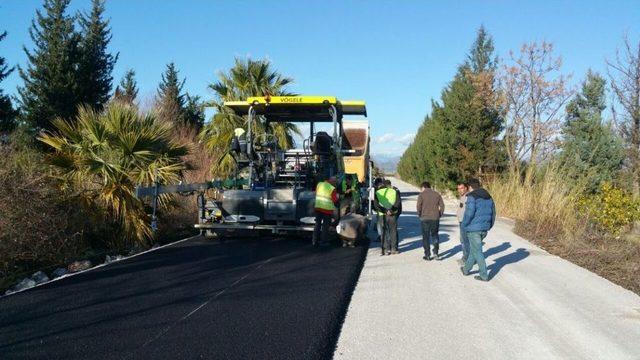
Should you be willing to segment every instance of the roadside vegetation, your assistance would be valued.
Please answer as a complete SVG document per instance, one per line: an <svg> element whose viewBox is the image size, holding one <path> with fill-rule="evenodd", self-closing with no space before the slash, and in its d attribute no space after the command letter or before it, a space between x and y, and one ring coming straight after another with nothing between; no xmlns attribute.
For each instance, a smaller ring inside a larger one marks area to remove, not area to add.
<svg viewBox="0 0 640 360"><path fill-rule="evenodd" d="M245 125L246 119L227 113L222 105L224 100L239 100L249 96L290 94L287 87L294 80L280 74L265 60L237 59L231 69L220 73L210 86L216 95L211 99L202 99L183 90L186 79L181 78L176 63L168 63L160 79L154 99L139 99L135 69L128 70L118 84L114 84L112 72L119 55L108 50L111 33L108 21L104 19L105 0L93 0L90 11L69 15L70 0L43 0L43 7L37 12L31 31L34 49L27 49L28 65L17 69L24 83L14 100L3 92L1 81L16 69L0 57L0 167L0 291L39 271L49 275L75 261L88 260L94 264L104 262L110 256L131 254L153 246L195 234L193 227L197 215L195 196L165 195L160 198L157 230L152 228L150 199L135 198L135 187L157 183L201 182L224 176L228 169L223 165L233 129ZM293 147L293 137L298 131L295 126L278 124L272 129L282 135L285 147ZM219 110L213 118L206 122L204 110L207 105ZM0 49L4 38L11 35L0 31Z"/></svg>
<svg viewBox="0 0 640 360"><path fill-rule="evenodd" d="M404 179L417 184L427 179L440 188L447 190L470 177L480 177L495 199L499 215L515 220L515 231L546 249L640 294L640 167L640 82L640 42L634 43L626 37L615 58L607 61L607 78L590 70L573 88L571 75L564 72L561 59L550 42L529 42L500 61L495 54L492 37L481 27L468 55L438 101L432 101L432 109L398 164L398 173Z"/></svg>

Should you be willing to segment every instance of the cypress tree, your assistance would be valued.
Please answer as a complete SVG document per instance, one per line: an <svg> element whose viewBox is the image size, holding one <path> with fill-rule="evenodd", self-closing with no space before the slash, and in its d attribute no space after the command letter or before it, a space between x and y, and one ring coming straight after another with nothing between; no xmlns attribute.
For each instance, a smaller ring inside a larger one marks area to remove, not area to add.
<svg viewBox="0 0 640 360"><path fill-rule="evenodd" d="M492 37L488 33L482 25L478 30L476 38L472 46L469 54L467 58L467 63L470 67L470 69L473 73L477 74L490 71L492 72L496 70L497 64L497 60L494 54L495 50Z"/></svg>
<svg viewBox="0 0 640 360"><path fill-rule="evenodd" d="M8 95L4 95L2 88L0 88L0 132L4 132L11 131L15 126L15 118L18 112L13 108L11 100ZM0 57L0 84L14 69L14 67L9 68L4 57ZM6 37L7 33L6 31L0 34L0 42Z"/></svg>
<svg viewBox="0 0 640 360"><path fill-rule="evenodd" d="M158 109L158 117L174 124L180 124L184 123L185 117L185 96L182 92L185 80L180 81L177 70L173 62L168 64L165 72L162 76L162 80L159 85L157 93Z"/></svg>
<svg viewBox="0 0 640 360"><path fill-rule="evenodd" d="M74 18L65 14L70 0L44 0L44 13L38 10L29 31L35 47L32 51L23 48L27 56L29 64L26 69L19 68L20 75L24 82L24 87L19 88L21 111L23 120L34 129L51 129L51 120L57 117L71 119L76 113L79 102L77 80L77 61L79 54L79 36L74 27Z"/></svg>
<svg viewBox="0 0 640 360"><path fill-rule="evenodd" d="M498 103L498 96L495 85L494 75L496 64L492 39L481 26L465 63L459 67L454 79L442 92L440 102L432 101L432 113L426 118L414 141L403 155L399 165L399 174L417 183L426 179L441 187L453 187L456 183L469 177L481 175L486 166L495 167L499 159L500 147L496 139L502 128L503 121Z"/></svg>
<svg viewBox="0 0 640 360"><path fill-rule="evenodd" d="M624 147L622 141L614 132L610 124L603 123L602 112L606 107L606 80L599 74L589 71L586 79L583 83L581 90L566 106L566 121L563 127L563 139L560 159L571 177L576 180L585 179L589 190L595 191L602 182L615 180L624 162Z"/></svg>
<svg viewBox="0 0 640 360"><path fill-rule="evenodd" d="M135 79L135 72L132 68L125 73L125 74L119 85L117 86L114 94L114 98L119 101L132 105L134 105L137 97L138 93L137 83Z"/></svg>
<svg viewBox="0 0 640 360"><path fill-rule="evenodd" d="M108 21L103 19L105 9L104 0L93 0L91 13L88 14L84 13L79 16L79 22L82 36L80 42L80 47L81 55L78 68L79 77L78 81L80 102L91 106L97 109L101 109L108 100L110 96L113 78L111 74L119 54L113 55L109 53L107 48L111 38L110 30Z"/></svg>

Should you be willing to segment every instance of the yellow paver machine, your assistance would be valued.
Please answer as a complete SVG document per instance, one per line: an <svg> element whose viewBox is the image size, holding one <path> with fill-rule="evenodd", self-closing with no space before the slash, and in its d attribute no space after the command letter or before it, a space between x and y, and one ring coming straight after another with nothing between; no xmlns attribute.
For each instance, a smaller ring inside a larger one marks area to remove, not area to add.
<svg viewBox="0 0 640 360"><path fill-rule="evenodd" d="M328 177L336 176L340 184L347 177L357 180L360 204L351 208L365 215L370 207L367 188L370 184L369 133L365 101L341 101L332 96L268 96L249 98L244 101L225 101L224 105L246 120L246 126L236 131L229 152L236 167L233 178L198 184L164 185L137 189L138 196L155 196L170 192L198 192L199 219L195 226L208 236L225 235L243 230L268 231L275 234L290 232L313 232L315 187L320 176ZM301 147L290 149L281 149L276 134L269 133L269 124L278 122L294 123L307 133L302 136ZM256 128L263 129L257 136ZM344 117L354 117L348 121Z"/></svg>

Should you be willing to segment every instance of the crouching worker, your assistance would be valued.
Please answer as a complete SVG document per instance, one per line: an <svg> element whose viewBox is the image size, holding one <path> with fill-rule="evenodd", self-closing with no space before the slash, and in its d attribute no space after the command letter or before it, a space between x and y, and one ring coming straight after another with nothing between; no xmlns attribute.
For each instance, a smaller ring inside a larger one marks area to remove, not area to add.
<svg viewBox="0 0 640 360"><path fill-rule="evenodd" d="M358 241L364 241L366 238L367 222L365 216L354 213L349 213L341 218L337 227L338 236L341 238L343 247L354 247Z"/></svg>
<svg viewBox="0 0 640 360"><path fill-rule="evenodd" d="M475 276L475 280L488 281L489 279L484 255L482 251L482 241L486 237L487 233L494 225L496 216L495 205L488 191L480 187L480 182L476 179L472 179L468 181L470 191L466 196L465 210L462 222L462 227L466 233L467 240L469 243L469 253L465 264L461 269L463 275L467 275L474 265L478 263L479 271L479 276Z"/></svg>
<svg viewBox="0 0 640 360"><path fill-rule="evenodd" d="M325 246L329 244L329 230L333 220L333 214L336 209L336 205L339 201L337 192L335 186L336 181L335 177L331 177L328 181L325 177L320 177L319 181L316 187L315 206L315 226L312 240L313 246L321 245Z"/></svg>

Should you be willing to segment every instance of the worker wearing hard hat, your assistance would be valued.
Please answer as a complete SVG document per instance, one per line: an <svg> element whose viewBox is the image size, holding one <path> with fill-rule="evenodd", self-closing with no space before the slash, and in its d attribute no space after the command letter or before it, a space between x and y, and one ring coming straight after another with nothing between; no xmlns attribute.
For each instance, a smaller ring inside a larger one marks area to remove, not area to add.
<svg viewBox="0 0 640 360"><path fill-rule="evenodd" d="M323 177L321 177L316 187L315 206L315 224L313 236L313 245L316 246L321 245L325 246L329 244L329 229L333 219L333 214L336 209L336 205L339 201L335 185L336 183L336 178L332 177L327 180Z"/></svg>

